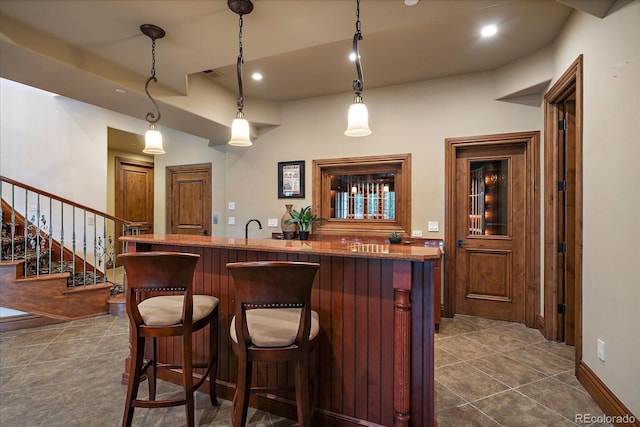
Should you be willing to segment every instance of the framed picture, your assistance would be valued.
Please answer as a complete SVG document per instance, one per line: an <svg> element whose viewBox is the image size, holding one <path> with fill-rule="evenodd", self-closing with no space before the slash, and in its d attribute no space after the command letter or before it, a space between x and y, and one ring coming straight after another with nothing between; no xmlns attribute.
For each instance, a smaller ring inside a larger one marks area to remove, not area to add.
<svg viewBox="0 0 640 427"><path fill-rule="evenodd" d="M305 198L305 161L291 161L289 162L278 162L278 198Z"/></svg>

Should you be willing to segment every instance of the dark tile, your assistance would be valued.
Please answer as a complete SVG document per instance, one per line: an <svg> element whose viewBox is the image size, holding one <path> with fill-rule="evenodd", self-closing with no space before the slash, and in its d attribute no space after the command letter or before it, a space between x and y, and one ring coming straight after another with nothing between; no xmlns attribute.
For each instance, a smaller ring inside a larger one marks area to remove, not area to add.
<svg viewBox="0 0 640 427"><path fill-rule="evenodd" d="M531 399L514 390L510 390L505 392L493 395L473 403L473 405L500 424L505 426L532 427L549 426L558 427L570 426L575 427L575 425L551 410Z"/></svg>
<svg viewBox="0 0 640 427"><path fill-rule="evenodd" d="M460 362L461 360L453 355L452 353L443 349L436 343L434 350L434 367L436 368Z"/></svg>
<svg viewBox="0 0 640 427"><path fill-rule="evenodd" d="M500 333L505 328L500 328L496 329L486 329L479 331L466 334L465 338L469 339L479 344L489 347L495 351L500 352L516 348L522 347L528 344L528 343L517 338L510 334Z"/></svg>
<svg viewBox="0 0 640 427"><path fill-rule="evenodd" d="M585 393L586 391L576 378L574 370L569 370L555 375L552 377L569 385L576 388Z"/></svg>
<svg viewBox="0 0 640 427"><path fill-rule="evenodd" d="M478 343L469 339L465 336L454 336L438 341L437 346L438 347L454 355L461 360L466 360L484 356L496 353L496 351L489 347Z"/></svg>
<svg viewBox="0 0 640 427"><path fill-rule="evenodd" d="M60 333L61 329L38 329L25 330L20 334L14 337L14 338L11 342L12 347L26 346L30 346L42 344L47 344L52 342Z"/></svg>
<svg viewBox="0 0 640 427"><path fill-rule="evenodd" d="M499 382L465 362L446 366L435 370L435 379L443 385L469 402L471 402L499 392L508 389L506 385Z"/></svg>
<svg viewBox="0 0 640 427"><path fill-rule="evenodd" d="M575 362L575 347L567 345L563 343L550 341L545 340L537 344L538 347L553 354L564 358L571 362Z"/></svg>
<svg viewBox="0 0 640 427"><path fill-rule="evenodd" d="M456 318L466 321L471 322L475 325L482 329L491 329L496 328L502 326L513 324L513 322L492 319L476 317L472 316L460 315L456 315Z"/></svg>
<svg viewBox="0 0 640 427"><path fill-rule="evenodd" d="M524 342L529 344L538 343L546 341L538 329L528 328L522 324L516 323L511 323L495 329L495 333L496 332L502 335L517 339Z"/></svg>
<svg viewBox="0 0 640 427"><path fill-rule="evenodd" d="M574 377L573 370L572 347L545 341L538 331L517 324L468 316L456 316L455 320L444 318L435 343L436 388L435 399L436 416L440 427L455 426L509 426L548 425L552 426L575 425L565 416L584 411L597 415L595 404ZM121 425L126 387L120 383L128 352L128 321L126 317L102 316L97 318L62 323L29 330L0 333L0 423L1 427L44 426L51 427ZM231 427L231 402L220 399L222 406L212 407L206 394L196 392L196 424L204 426ZM185 424L184 407L148 410L137 408L133 426L181 426ZM247 425L253 427L290 427L296 423L265 412L250 409ZM158 381L158 398L181 395L182 387L163 381ZM146 381L140 386L139 396L145 398L148 394ZM521 386L518 391L508 389L514 386ZM539 379L545 375L554 375L547 379Z"/></svg>
<svg viewBox="0 0 640 427"><path fill-rule="evenodd" d="M65 359L82 359L91 355L98 345L98 340L94 338L90 337L88 338L78 339L71 341L57 341L50 344L44 349L38 358L39 362L54 361Z"/></svg>
<svg viewBox="0 0 640 427"><path fill-rule="evenodd" d="M467 403L463 398L453 392L445 386L436 380L434 385L435 389L435 399L434 404L436 413Z"/></svg>
<svg viewBox="0 0 640 427"><path fill-rule="evenodd" d="M561 413L564 417L574 422L577 414L582 414L603 415L602 411L588 395L580 391L575 388L553 378L546 379L519 387L517 390L534 400L549 408Z"/></svg>
<svg viewBox="0 0 640 427"><path fill-rule="evenodd" d="M456 317L452 319L448 318L442 318L441 321L438 335L438 339L445 337L454 336L474 331L482 330L482 327L467 319Z"/></svg>
<svg viewBox="0 0 640 427"><path fill-rule="evenodd" d="M554 375L573 368L573 363L559 356L557 356L539 348L535 345L531 345L527 346L501 353L505 356L513 360L537 370L547 375Z"/></svg>
<svg viewBox="0 0 640 427"><path fill-rule="evenodd" d="M469 404L452 408L438 413L435 416L439 427L496 427L500 426L497 422L481 412L476 408Z"/></svg>
<svg viewBox="0 0 640 427"><path fill-rule="evenodd" d="M475 359L468 362L469 364L511 387L514 387L536 381L546 377L546 375L536 370L504 356L500 354L496 354L482 358Z"/></svg>
<svg viewBox="0 0 640 427"><path fill-rule="evenodd" d="M0 368L5 368L9 367L22 366L28 364L37 358L37 357L48 344L43 344L27 346L20 346L16 347L9 343L9 344L0 346Z"/></svg>

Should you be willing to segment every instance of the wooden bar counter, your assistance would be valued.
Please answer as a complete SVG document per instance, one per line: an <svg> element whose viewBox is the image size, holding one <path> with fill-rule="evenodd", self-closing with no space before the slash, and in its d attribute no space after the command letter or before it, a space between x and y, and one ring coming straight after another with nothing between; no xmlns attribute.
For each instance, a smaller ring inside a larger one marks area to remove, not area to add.
<svg viewBox="0 0 640 427"><path fill-rule="evenodd" d="M234 393L237 363L229 342L229 327L233 311L234 290L225 265L229 262L264 260L303 261L320 263L320 270L312 292L312 306L320 315L321 333L318 355L318 394L315 407L314 426L434 426L434 376L433 353L434 327L434 269L442 254L437 247L361 243L357 240L343 241L313 241L229 238L182 235L140 235L122 237L128 251L176 251L200 254L195 281L195 292L220 297L220 358L216 384L218 396L231 400ZM276 364L257 364L253 376L255 385L293 384L293 369L286 363ZM295 419L294 393L280 395L252 396L250 406ZM160 343L159 353L167 361L179 356L178 343L168 340ZM197 357L205 356L208 337L200 331L195 337L194 350ZM181 375L170 373L163 379L179 383Z"/></svg>

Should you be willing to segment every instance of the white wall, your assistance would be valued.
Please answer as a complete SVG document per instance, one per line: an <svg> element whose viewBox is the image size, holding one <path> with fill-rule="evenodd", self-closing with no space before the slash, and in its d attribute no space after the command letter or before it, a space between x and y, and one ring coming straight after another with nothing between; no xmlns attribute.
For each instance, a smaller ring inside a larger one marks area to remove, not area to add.
<svg viewBox="0 0 640 427"><path fill-rule="evenodd" d="M640 415L640 230L637 223L640 210L640 24L640 2L637 1L601 20L583 13L574 13L556 43L554 75L557 79L580 54L584 54L583 175L584 188L583 217L583 361L593 370L636 416ZM606 362L601 362L596 356L596 339L602 339L606 346Z"/></svg>
<svg viewBox="0 0 640 427"><path fill-rule="evenodd" d="M405 85L365 90L363 98L369 109L369 122L373 134L362 138L351 138L344 136L348 108L352 101L353 93L309 99L285 104L283 115L283 125L266 132L249 148L229 148L227 160L227 199L236 203L236 226L227 226L228 236L244 237L244 223L250 218L259 218L265 226L267 218L280 218L284 211L284 203L294 203L294 208L310 205L312 200L312 159L376 155L388 153L412 153L412 229L423 231L424 237L442 238L444 234L444 138L519 131L542 130L540 108L495 101L494 73L481 73ZM306 199L277 199L277 161L306 160ZM440 231L427 233L427 221L440 221ZM259 234L265 237L280 229L265 229ZM251 228L251 236L258 236L258 231Z"/></svg>

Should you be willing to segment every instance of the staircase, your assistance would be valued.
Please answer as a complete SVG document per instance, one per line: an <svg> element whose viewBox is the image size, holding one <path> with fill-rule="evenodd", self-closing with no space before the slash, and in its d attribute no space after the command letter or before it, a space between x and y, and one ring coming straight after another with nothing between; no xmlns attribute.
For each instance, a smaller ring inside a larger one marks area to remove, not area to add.
<svg viewBox="0 0 640 427"><path fill-rule="evenodd" d="M0 268L0 306L57 320L72 320L105 314L109 312L109 301L124 290L124 273L116 267L115 260L117 240L116 230L122 230L121 234L139 234L141 230L149 228L148 224L134 223L117 218L10 179L0 176L0 189L2 226Z"/></svg>

